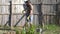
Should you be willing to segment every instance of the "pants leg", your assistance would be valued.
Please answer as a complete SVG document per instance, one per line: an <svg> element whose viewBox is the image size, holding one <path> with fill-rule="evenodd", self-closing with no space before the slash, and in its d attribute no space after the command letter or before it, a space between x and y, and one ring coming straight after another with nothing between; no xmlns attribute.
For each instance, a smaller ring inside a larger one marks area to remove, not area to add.
<svg viewBox="0 0 60 34"><path fill-rule="evenodd" d="M31 24L33 24L33 16L32 14L30 18L31 20Z"/></svg>

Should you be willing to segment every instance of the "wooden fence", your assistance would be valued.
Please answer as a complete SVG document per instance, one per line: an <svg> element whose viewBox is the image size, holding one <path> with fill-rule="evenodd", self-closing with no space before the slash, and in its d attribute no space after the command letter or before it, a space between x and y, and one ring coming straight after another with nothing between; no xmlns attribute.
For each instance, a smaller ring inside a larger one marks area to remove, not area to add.
<svg viewBox="0 0 60 34"><path fill-rule="evenodd" d="M41 24L42 21L43 21L43 23L49 24L49 23L55 23L55 22L59 22L60 19L59 19L59 14L60 12L59 12L59 6L60 6L60 4L58 3L57 4L55 3L55 4L52 3L52 4L50 4L48 3L48 4L40 3L40 4L33 4L34 7L33 13L34 12L33 16L35 16L33 17L33 23L37 25L37 24ZM6 4L6 5L0 5L0 25L5 25L6 24L6 25L11 25L14 26L15 24L18 23L18 25L15 26L21 26L24 25L25 22L25 16L23 17L23 14L21 12L24 9L22 7L23 7L23 4L12 4L12 3L11 4ZM23 19L21 20L21 18ZM6 7L4 8L4 7ZM44 19L42 20L42 19ZM23 18L22 17L23 17Z"/></svg>

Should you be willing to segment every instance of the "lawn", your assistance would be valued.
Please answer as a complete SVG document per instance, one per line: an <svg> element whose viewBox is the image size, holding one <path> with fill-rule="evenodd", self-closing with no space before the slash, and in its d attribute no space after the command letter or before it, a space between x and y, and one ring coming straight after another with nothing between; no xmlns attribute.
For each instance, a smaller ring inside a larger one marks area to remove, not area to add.
<svg viewBox="0 0 60 34"><path fill-rule="evenodd" d="M45 25L45 27L43 28L43 32L42 32L43 34L60 34L60 26L54 24L50 24L50 25ZM20 27L18 28L18 27L14 27L16 34L39 34L40 32L37 32L36 29L38 28L35 25L32 25L30 28L29 27L26 27L28 29L22 28L22 30L19 29ZM0 34L1 34L7 30L4 31L4 30L0 30ZM45 30L44 30L45 29Z"/></svg>
<svg viewBox="0 0 60 34"><path fill-rule="evenodd" d="M51 25L45 25L44 29L43 27L43 32L41 33L46 34L60 34L60 26L53 24L49 24ZM36 27L34 26L30 27L32 28L27 28L28 30L28 34L38 34L41 32L37 33L39 32L36 32ZM21 31L24 33L25 31L25 34L26 34L26 31L25 30Z"/></svg>
<svg viewBox="0 0 60 34"><path fill-rule="evenodd" d="M44 27L48 28L42 33L47 34L60 34L60 26L52 24L51 25L47 25Z"/></svg>

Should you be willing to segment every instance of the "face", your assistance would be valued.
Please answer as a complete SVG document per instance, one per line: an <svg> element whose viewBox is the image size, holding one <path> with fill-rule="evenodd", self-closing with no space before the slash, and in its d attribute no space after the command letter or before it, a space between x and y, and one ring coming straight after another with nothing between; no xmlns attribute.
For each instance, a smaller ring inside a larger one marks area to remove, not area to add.
<svg viewBox="0 0 60 34"><path fill-rule="evenodd" d="M30 3L25 3L28 5L30 5Z"/></svg>
<svg viewBox="0 0 60 34"><path fill-rule="evenodd" d="M31 3L29 2L24 3L27 5L28 5Z"/></svg>

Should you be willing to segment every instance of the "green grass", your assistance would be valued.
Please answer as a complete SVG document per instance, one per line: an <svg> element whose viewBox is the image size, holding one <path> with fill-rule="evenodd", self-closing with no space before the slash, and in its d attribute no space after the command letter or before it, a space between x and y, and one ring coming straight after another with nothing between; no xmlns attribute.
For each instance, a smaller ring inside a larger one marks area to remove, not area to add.
<svg viewBox="0 0 60 34"><path fill-rule="evenodd" d="M44 30L44 34L60 34L60 27L56 25L52 24L44 26L48 29L45 31Z"/></svg>
<svg viewBox="0 0 60 34"><path fill-rule="evenodd" d="M39 34L39 32L36 32L36 30L37 26L33 25L32 24L30 28L26 26L26 29L24 28L23 27L21 31L18 27L15 27L15 30L16 34ZM44 25L46 26L42 29L46 29L46 30L42 32L45 34L60 34L60 26L53 24L49 24L51 25ZM7 27L5 28L10 28L8 27ZM2 31L1 29L0 33ZM4 30L3 29L3 31L4 31Z"/></svg>

